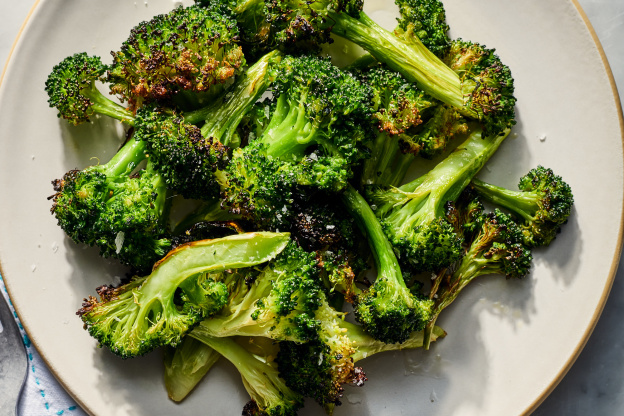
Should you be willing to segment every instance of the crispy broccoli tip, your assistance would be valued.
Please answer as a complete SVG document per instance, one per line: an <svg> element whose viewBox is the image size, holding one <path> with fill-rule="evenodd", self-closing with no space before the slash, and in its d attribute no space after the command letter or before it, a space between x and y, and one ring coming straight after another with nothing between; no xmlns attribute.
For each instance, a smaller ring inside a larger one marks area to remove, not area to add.
<svg viewBox="0 0 624 416"><path fill-rule="evenodd" d="M133 119L133 114L122 106L116 103L105 96L97 89L96 81L104 81L107 68L97 56L90 56L85 53L78 53L66 58L54 67L46 80L45 89L49 97L49 106L58 109L58 116L63 118L75 125L88 121L96 114L103 114L132 125Z"/></svg>
<svg viewBox="0 0 624 416"><path fill-rule="evenodd" d="M283 250L289 240L288 233L248 233L210 240L202 240L178 247L154 265L152 273L147 276L136 277L128 283L116 288L104 286L97 289L99 300L92 296L87 298L78 312L88 331L99 343L124 359L144 354L158 347L167 345L176 346L191 329L203 319L216 313L227 304L229 294L227 286L223 282L215 280L215 275L226 270L253 266L270 260Z"/></svg>
<svg viewBox="0 0 624 416"><path fill-rule="evenodd" d="M180 91L202 92L209 91L214 85L221 85L238 73L240 68L245 65L245 59L238 41L238 31L235 20L230 16L197 6L185 7L180 6L169 13L156 16L149 21L143 22L133 28L129 37L123 44L119 51L112 52L113 62L108 73L108 78L111 83L111 92L130 102L133 107L140 107L144 101L162 100L170 98Z"/></svg>
<svg viewBox="0 0 624 416"><path fill-rule="evenodd" d="M518 185L519 191L514 191L488 184L476 178L472 181L472 186L484 199L512 212L519 218L524 238L524 244L529 247L546 246L550 244L567 221L571 212L574 200L571 188L564 180L550 169L538 166L521 178Z"/></svg>

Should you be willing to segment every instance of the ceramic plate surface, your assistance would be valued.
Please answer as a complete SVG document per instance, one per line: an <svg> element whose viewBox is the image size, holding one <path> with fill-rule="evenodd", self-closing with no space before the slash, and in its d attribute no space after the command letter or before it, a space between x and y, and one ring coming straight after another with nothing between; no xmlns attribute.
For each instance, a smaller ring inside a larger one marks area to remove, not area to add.
<svg viewBox="0 0 624 416"><path fill-rule="evenodd" d="M624 187L621 112L602 54L576 5L571 0L528 0L520 2L492 0L444 0L453 36L478 41L496 49L511 68L516 81L518 122L511 136L483 171L481 178L512 188L519 177L538 164L549 166L571 184L577 201L568 225L548 250L535 250L534 271L523 281L508 281L500 277L486 277L473 284L437 321L450 334L428 351L399 352L376 356L362 363L370 379L364 388L346 388L344 404L336 410L335 415L512 415L529 413L557 383L582 348L602 309L618 264ZM80 168L111 157L119 142L120 125L106 119L74 128L59 119L48 106L43 84L52 66L67 56L82 50L110 61L109 51L116 50L136 23L173 8L178 2L169 0L129 1L43 0L35 9L16 47L0 90L0 257L4 279L28 333L58 379L87 411L97 416L140 415L238 415L247 399L236 372L226 363L219 363L191 396L179 406L169 401L164 388L160 353L124 362L101 348L89 337L75 313L83 297L94 293L95 286L115 280L124 270L98 257L96 250L78 247L66 238L50 212L51 181L72 168ZM383 1L368 1L369 15L391 29L396 10ZM300 414L309 415L322 413L313 402Z"/></svg>

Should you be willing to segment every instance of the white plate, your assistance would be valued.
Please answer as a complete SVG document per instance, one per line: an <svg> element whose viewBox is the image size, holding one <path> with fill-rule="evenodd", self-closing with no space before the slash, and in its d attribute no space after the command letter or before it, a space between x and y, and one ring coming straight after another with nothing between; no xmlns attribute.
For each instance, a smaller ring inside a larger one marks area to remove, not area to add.
<svg viewBox="0 0 624 416"><path fill-rule="evenodd" d="M535 250L534 272L523 281L507 281L501 277L481 278L438 321L450 334L427 352L400 352L377 356L363 362L370 381L362 388L347 388L343 407L336 409L336 415L506 415L530 413L562 377L582 348L602 309L615 274L620 246L624 187L621 113L609 71L577 5L569 0L503 2L496 0L445 0L452 35L494 46L513 72L517 90L518 126L480 176L512 188L519 177L538 163L551 167L571 184L576 200L574 212L560 237L546 250ZM169 401L164 390L159 352L139 359L122 361L105 350L96 348L75 314L83 298L124 271L97 256L96 250L79 247L66 239L49 212L50 181L70 169L94 163L90 157L110 158L117 142L116 123L105 120L72 129L47 106L43 84L52 66L68 55L82 51L109 59L109 51L117 48L135 23L171 9L177 2L168 0L87 2L79 0L43 1L37 6L15 50L0 91L0 254L2 273L14 303L34 344L59 380L86 411L96 415L239 415L247 398L236 373L227 363L218 364L193 394L180 406ZM366 5L371 15L391 29L394 10L380 0ZM320 414L320 409L311 402L301 414Z"/></svg>

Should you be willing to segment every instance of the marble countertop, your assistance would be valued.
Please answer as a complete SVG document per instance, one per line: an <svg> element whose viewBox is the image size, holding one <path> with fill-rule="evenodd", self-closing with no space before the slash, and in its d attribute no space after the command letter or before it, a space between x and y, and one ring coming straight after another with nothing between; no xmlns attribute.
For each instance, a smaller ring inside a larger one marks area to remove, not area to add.
<svg viewBox="0 0 624 416"><path fill-rule="evenodd" d="M591 414L606 416L624 414L624 335L622 319L624 315L624 258L620 265L610 296L600 319L586 346L568 373L554 391L534 413L535 416L557 415L576 416ZM624 91L624 12L624 0L578 0L589 18L602 44L620 91ZM29 1L0 0L0 63L4 63L8 57L14 40L33 3Z"/></svg>

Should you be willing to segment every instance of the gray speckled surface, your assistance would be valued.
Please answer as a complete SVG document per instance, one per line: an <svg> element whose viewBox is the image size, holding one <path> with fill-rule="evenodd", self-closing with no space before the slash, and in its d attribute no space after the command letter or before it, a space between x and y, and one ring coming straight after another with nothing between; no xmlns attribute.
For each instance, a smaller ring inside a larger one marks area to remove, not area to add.
<svg viewBox="0 0 624 416"><path fill-rule="evenodd" d="M533 415L562 415L571 416L591 414L605 416L624 415L624 323L621 318L624 314L624 268L621 263L607 304L594 332L580 356L569 372L554 391L536 411ZM600 40L608 58L617 84L624 92L624 0L578 0L588 16ZM0 0L0 63L3 65L7 58L14 39L33 2L32 1Z"/></svg>

